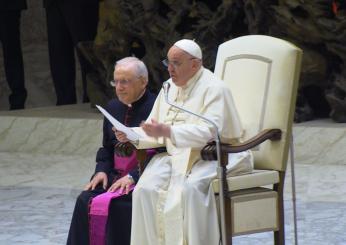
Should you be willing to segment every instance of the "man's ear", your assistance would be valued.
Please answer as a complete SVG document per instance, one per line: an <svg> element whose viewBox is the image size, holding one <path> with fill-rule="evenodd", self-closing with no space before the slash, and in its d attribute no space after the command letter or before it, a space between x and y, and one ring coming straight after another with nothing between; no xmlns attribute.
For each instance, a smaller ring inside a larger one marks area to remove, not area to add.
<svg viewBox="0 0 346 245"><path fill-rule="evenodd" d="M144 87L146 87L148 84L148 80L146 78L142 77L141 78L141 82Z"/></svg>
<svg viewBox="0 0 346 245"><path fill-rule="evenodd" d="M198 70L200 66L201 62L201 61L197 59L193 59L192 61L192 65L193 69L194 69Z"/></svg>

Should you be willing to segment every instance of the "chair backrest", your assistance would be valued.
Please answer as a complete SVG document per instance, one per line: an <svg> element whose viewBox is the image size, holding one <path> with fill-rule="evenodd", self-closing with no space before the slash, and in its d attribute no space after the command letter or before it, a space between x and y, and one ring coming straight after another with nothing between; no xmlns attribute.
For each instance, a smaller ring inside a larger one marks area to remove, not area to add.
<svg viewBox="0 0 346 245"><path fill-rule="evenodd" d="M284 40L268 36L258 35L250 35L233 39L220 45L218 50L215 68L215 74L227 83L233 95L234 101L239 113L244 130L244 140L254 136L261 131L270 128L278 128L282 130L282 139L276 142L266 141L253 150L255 159L255 169L271 169L283 171L286 169L286 165L288 154L289 143L291 135L300 70L302 54L301 50L292 44Z"/></svg>

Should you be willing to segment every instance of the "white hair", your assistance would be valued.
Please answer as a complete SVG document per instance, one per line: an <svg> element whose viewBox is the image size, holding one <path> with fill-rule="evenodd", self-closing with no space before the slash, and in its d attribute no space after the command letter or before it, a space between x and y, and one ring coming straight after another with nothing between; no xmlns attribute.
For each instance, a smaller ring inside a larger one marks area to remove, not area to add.
<svg viewBox="0 0 346 245"><path fill-rule="evenodd" d="M136 76L145 78L147 82L148 80L148 71L146 65L142 61L135 57L126 57L119 60L115 63L115 65L114 69L121 66L133 66L134 70Z"/></svg>

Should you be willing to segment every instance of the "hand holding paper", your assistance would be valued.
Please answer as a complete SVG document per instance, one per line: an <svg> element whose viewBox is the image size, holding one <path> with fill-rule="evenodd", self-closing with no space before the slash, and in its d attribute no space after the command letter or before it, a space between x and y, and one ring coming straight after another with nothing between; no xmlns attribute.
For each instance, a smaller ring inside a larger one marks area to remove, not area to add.
<svg viewBox="0 0 346 245"><path fill-rule="evenodd" d="M126 134L127 138L132 141L135 141L139 139L139 135L132 130L131 128L127 127L121 123L117 120L99 105L96 105L97 109L106 117L117 130L121 131Z"/></svg>

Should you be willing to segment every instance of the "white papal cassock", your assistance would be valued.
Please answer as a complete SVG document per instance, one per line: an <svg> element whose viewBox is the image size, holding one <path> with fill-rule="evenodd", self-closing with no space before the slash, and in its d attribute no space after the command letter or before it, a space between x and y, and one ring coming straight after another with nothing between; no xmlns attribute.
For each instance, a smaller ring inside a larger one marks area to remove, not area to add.
<svg viewBox="0 0 346 245"><path fill-rule="evenodd" d="M163 91L161 91L147 120L156 119L159 123L171 124L171 138L160 138L156 139L147 137L139 127L133 129L144 136L137 145L138 148L148 148L162 146L167 146L167 152L156 155L149 163L136 186L133 195L131 245L181 245L185 244L192 245L219 245L220 237L215 198L210 184L212 179L216 177L217 161L205 161L200 159L200 151L205 144L214 138L213 127L204 121L192 115L183 112L168 105L165 101ZM169 100L189 110L202 115L216 123L218 127L222 142L236 142L241 138L242 130L239 118L232 99L231 93L224 83L208 70L202 67L188 82L185 87L177 87L170 79L171 88L169 92ZM252 156L250 151L236 154L230 154L228 166L228 173L233 175L252 171Z"/></svg>

